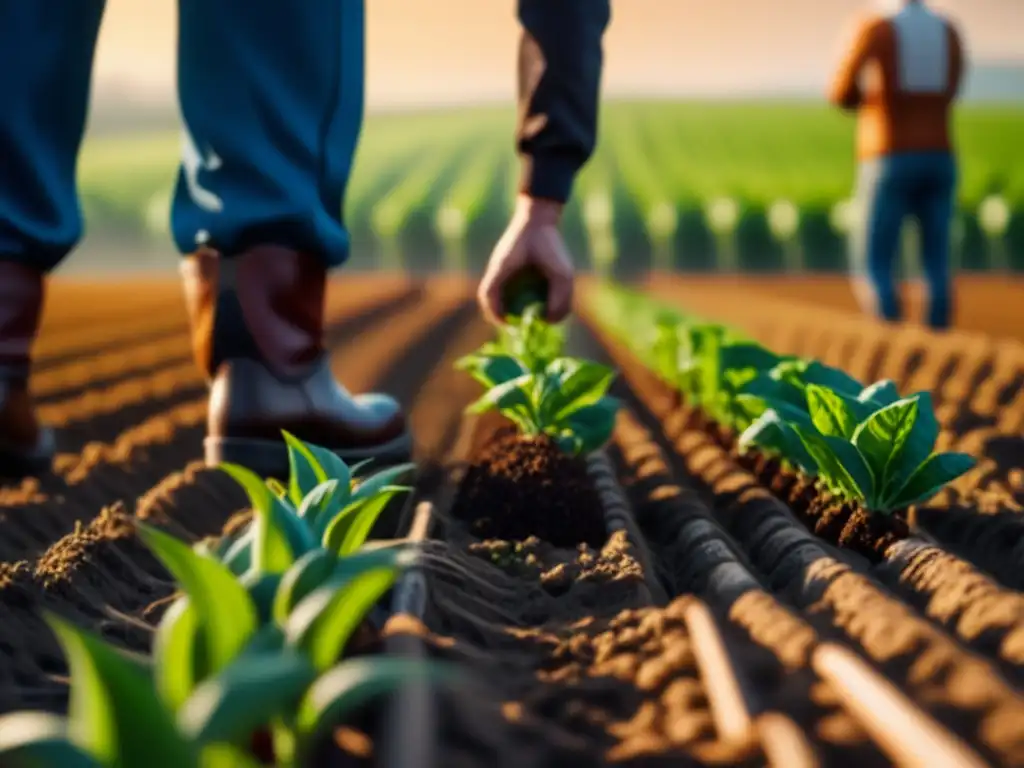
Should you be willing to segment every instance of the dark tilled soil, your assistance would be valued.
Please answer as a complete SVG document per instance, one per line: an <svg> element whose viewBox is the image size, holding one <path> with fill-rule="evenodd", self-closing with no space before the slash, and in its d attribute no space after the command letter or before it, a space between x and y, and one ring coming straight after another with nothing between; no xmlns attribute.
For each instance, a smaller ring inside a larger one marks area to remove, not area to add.
<svg viewBox="0 0 1024 768"><path fill-rule="evenodd" d="M682 598L663 608L643 607L646 594L642 575L624 533L618 531L601 550L561 550L535 539L521 542L456 538L430 558L432 607L424 626L405 619L395 630L423 636L434 657L456 661L472 674L472 684L443 699L440 765L552 766L756 765L758 755L754 744L724 745L716 736L682 615L689 598Z"/></svg>
<svg viewBox="0 0 1024 768"><path fill-rule="evenodd" d="M467 470L451 513L452 517L467 523L474 535L483 538L525 539L533 535L556 546L573 547L580 542L599 548L607 536L599 496L591 483L584 460L566 455L549 437L522 437L510 426L497 431L481 448Z"/></svg>
<svg viewBox="0 0 1024 768"><path fill-rule="evenodd" d="M819 491L811 480L783 467L779 460L757 453L742 454L733 450L733 458L756 477L760 483L789 505L798 518L810 530L827 542L862 555L875 562L883 559L888 548L911 534L905 512L898 512L890 516L867 513L859 504L833 499L826 493Z"/></svg>

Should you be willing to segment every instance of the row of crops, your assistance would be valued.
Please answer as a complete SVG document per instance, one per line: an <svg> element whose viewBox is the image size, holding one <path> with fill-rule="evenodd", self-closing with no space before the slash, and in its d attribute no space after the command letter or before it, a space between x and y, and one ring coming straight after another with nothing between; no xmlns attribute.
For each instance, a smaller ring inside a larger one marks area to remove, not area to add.
<svg viewBox="0 0 1024 768"><path fill-rule="evenodd" d="M694 270L837 270L845 268L848 234L861 214L850 197L854 182L852 122L822 107L804 104L611 104L604 108L599 149L579 179L565 227L574 247L600 269L626 272L655 265ZM355 262L365 267L402 264L416 268L478 268L502 226L517 181L510 137L513 115L503 110L476 109L424 114L371 116L367 121L345 205L356 248ZM1024 151L1014 137L1024 132L1024 109L972 106L958 114L957 129L962 169L959 208L954 225L954 259L965 269L1024 269ZM165 239L178 147L174 135L99 138L87 146L80 170L86 216L93 231L152 240ZM916 230L911 221L904 234L905 253L915 252Z"/></svg>
<svg viewBox="0 0 1024 768"><path fill-rule="evenodd" d="M0 716L0 765L46 768L128 766L232 768L339 764L335 730L362 708L414 680L446 685L467 675L458 662L416 661L374 652L364 636L378 636L388 612L381 604L417 557L411 542L367 539L391 498L411 489L398 484L413 464L366 474L366 465L348 466L330 452L285 434L291 467L287 483L263 479L236 465L222 466L247 492L254 517L233 533L191 546L149 523L134 521L139 537L176 581L181 593L163 610L148 659L126 654L93 631L51 614L47 618L62 646L72 675L68 716L26 711ZM872 514L903 515L907 506L927 499L975 463L963 454L934 452L938 425L927 394L900 395L891 380L864 386L842 371L811 360L778 355L727 328L688 317L610 284L593 295L602 326L625 342L686 406L705 417L704 427L742 430L742 450L770 454L815 481L815 488ZM485 389L466 410L474 416L496 411L512 429L512 441L503 443L507 463L533 467L547 498L564 491L567 462L582 462L603 451L626 408L607 393L618 371L588 359L567 355L565 330L540 321L540 305L526 294L506 330L456 363ZM824 661L814 668L842 693L844 703L893 761L943 743L944 733L856 655L844 651L838 666ZM602 510L571 505L518 512L494 523L505 529L523 520L563 518L571 542L585 541L582 512L591 512L603 528ZM735 662L717 639L720 665L700 662L707 694ZM705 660L717 620L708 611L703 635L692 629L693 656ZM392 738L425 738L423 723L409 719ZM941 765L979 765L964 745L952 741L962 751ZM874 707L890 716L890 730L881 732L869 714ZM554 451L565 460L536 467L539 448ZM586 501L585 491L573 486L577 501ZM493 514L478 503L476 515ZM498 430L490 441L507 439Z"/></svg>

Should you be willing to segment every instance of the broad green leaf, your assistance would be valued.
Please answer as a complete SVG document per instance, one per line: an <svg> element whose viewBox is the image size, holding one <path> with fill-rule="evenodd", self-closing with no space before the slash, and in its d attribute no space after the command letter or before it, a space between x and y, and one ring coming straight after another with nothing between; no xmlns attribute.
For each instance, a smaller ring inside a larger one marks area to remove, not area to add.
<svg viewBox="0 0 1024 768"><path fill-rule="evenodd" d="M233 575L240 576L249 570L253 562L253 551L256 539L256 529L251 521L228 549L221 560Z"/></svg>
<svg viewBox="0 0 1024 768"><path fill-rule="evenodd" d="M525 407L532 410L532 405L528 393L534 384L534 374L530 373L505 382L487 391L476 401L466 408L469 414L480 414L485 413L496 408L501 410L519 407Z"/></svg>
<svg viewBox="0 0 1024 768"><path fill-rule="evenodd" d="M278 624L269 623L262 626L252 637L243 651L242 655L258 654L272 652L278 652L282 650L285 644L285 638L283 630Z"/></svg>
<svg viewBox="0 0 1024 768"><path fill-rule="evenodd" d="M777 379L765 373L758 373L755 377L743 384L738 394L756 397L762 400L770 407L776 407L776 403L785 404L800 411L807 412L807 401L803 390L789 382Z"/></svg>
<svg viewBox="0 0 1024 768"><path fill-rule="evenodd" d="M323 473L317 459L303 442L287 431L282 431L283 436L287 447L290 469L288 481L288 497L292 505L297 508L311 491L327 478L321 477Z"/></svg>
<svg viewBox="0 0 1024 768"><path fill-rule="evenodd" d="M735 370L739 371L750 369L757 371L767 371L779 363L779 357L755 342L730 342L722 345L721 350L721 365L724 370Z"/></svg>
<svg viewBox="0 0 1024 768"><path fill-rule="evenodd" d="M335 727L373 698L393 691L408 683L453 684L461 679L461 672L451 664L389 657L347 659L326 672L310 687L298 708L296 726L301 742L309 745L316 735Z"/></svg>
<svg viewBox="0 0 1024 768"><path fill-rule="evenodd" d="M264 768L263 764L250 753L241 748L228 744L207 744L201 752L199 768Z"/></svg>
<svg viewBox="0 0 1024 768"><path fill-rule="evenodd" d="M825 365L817 361L809 361L801 374L801 378L805 385L813 385L829 389L834 392L856 398L863 391L863 385L858 381L840 369Z"/></svg>
<svg viewBox="0 0 1024 768"><path fill-rule="evenodd" d="M605 396L616 375L616 371L606 366L588 361L578 361L576 367L559 380L559 389L562 406L554 415L554 419L558 420L566 418L583 408L596 404Z"/></svg>
<svg viewBox="0 0 1024 768"><path fill-rule="evenodd" d="M807 385L806 394L808 409L814 426L822 435L847 439L851 439L858 423L856 416L850 409L845 401L836 393L829 389L815 385Z"/></svg>
<svg viewBox="0 0 1024 768"><path fill-rule="evenodd" d="M518 377L529 372L518 360L506 354L481 354L477 353L463 358L457 362L456 367L469 373L480 383L485 387L490 388Z"/></svg>
<svg viewBox="0 0 1024 768"><path fill-rule="evenodd" d="M908 482L910 478L933 453L940 431L940 427L935 415L931 395L927 392L921 392L910 395L907 399L917 400L917 412L915 421L900 453L894 457L891 467L889 480L883 492L885 497L895 497Z"/></svg>
<svg viewBox="0 0 1024 768"><path fill-rule="evenodd" d="M332 574L332 579L337 582L346 580L372 570L390 569L401 571L413 565L417 558L417 553L414 547L410 547L403 543L395 545L377 548L360 550L339 559Z"/></svg>
<svg viewBox="0 0 1024 768"><path fill-rule="evenodd" d="M340 556L348 555L361 547L365 542L379 516L398 492L408 490L407 488L388 487L351 505L335 517L328 526L323 536L323 547Z"/></svg>
<svg viewBox="0 0 1024 768"><path fill-rule="evenodd" d="M145 766L155 768L178 768L194 764L195 757L191 747L176 730L170 713L161 702L148 671L137 662L122 654L93 634L80 629L48 613L45 619L57 635L67 660L72 681L69 706L69 734L73 742L104 765Z"/></svg>
<svg viewBox="0 0 1024 768"><path fill-rule="evenodd" d="M252 565L264 573L283 573L297 558L317 544L308 526L291 508L271 493L254 473L243 467L231 464L222 464L221 468L235 479L247 492L253 507L255 536L252 557Z"/></svg>
<svg viewBox="0 0 1024 768"><path fill-rule="evenodd" d="M872 488L872 479L867 464L854 445L844 439L820 434L816 430L794 425L795 430L818 467L818 476L833 488L851 499L860 500L866 499Z"/></svg>
<svg viewBox="0 0 1024 768"><path fill-rule="evenodd" d="M28 711L0 715L0 764L6 768L103 768L103 764L84 750L76 746L69 738L67 721L63 718L49 713Z"/></svg>
<svg viewBox="0 0 1024 768"><path fill-rule="evenodd" d="M895 463L909 438L917 417L918 409L918 399L908 398L880 408L858 426L853 436L853 442L867 461L875 481L875 486L880 494L891 478Z"/></svg>
<svg viewBox="0 0 1024 768"><path fill-rule="evenodd" d="M297 509L297 513L300 519L304 520L308 526L314 526L318 515L331 500L334 495L339 489L338 480L330 479L314 487L302 500Z"/></svg>
<svg viewBox="0 0 1024 768"><path fill-rule="evenodd" d="M617 414L621 404L616 398L606 396L597 402L576 411L570 415L566 423L571 432L578 437L581 443L579 450L581 454L587 454L602 447L611 437L615 426Z"/></svg>
<svg viewBox="0 0 1024 768"><path fill-rule="evenodd" d="M329 578L337 565L338 559L334 553L322 548L317 548L307 553L294 564L284 575L276 593L273 606L273 618L276 623L283 626L292 610L303 598Z"/></svg>
<svg viewBox="0 0 1024 768"><path fill-rule="evenodd" d="M757 418L739 437L739 446L744 450L753 444L767 451L777 453L810 476L816 475L818 471L817 464L794 429L774 410L769 410Z"/></svg>
<svg viewBox="0 0 1024 768"><path fill-rule="evenodd" d="M260 626L267 624L272 620L274 599L283 575L262 573L253 569L241 577L240 581L247 591L257 610L258 622Z"/></svg>
<svg viewBox="0 0 1024 768"><path fill-rule="evenodd" d="M181 706L191 693L207 665L199 655L201 643L200 628L196 613L186 596L174 601L165 612L156 631L153 644L154 680L158 692L167 707L173 712Z"/></svg>
<svg viewBox="0 0 1024 768"><path fill-rule="evenodd" d="M894 382L890 380L880 380L864 388L856 398L861 402L873 402L882 406L889 405L900 399L898 390Z"/></svg>
<svg viewBox="0 0 1024 768"><path fill-rule="evenodd" d="M217 742L236 742L246 739L257 729L268 724L275 715L294 710L317 675L309 659L294 651L246 655L200 685L177 714L177 727L191 739L202 744Z"/></svg>
<svg viewBox="0 0 1024 768"><path fill-rule="evenodd" d="M208 666L208 674L216 673L234 658L257 628L257 612L252 600L244 587L225 566L213 559L197 555L185 544L155 528L142 523L136 523L141 538L174 577L188 597L199 624L203 656Z"/></svg>
<svg viewBox="0 0 1024 768"><path fill-rule="evenodd" d="M932 497L945 485L973 468L977 463L974 457L961 453L938 453L929 457L909 479L905 486L885 504L886 508L894 510L921 503Z"/></svg>
<svg viewBox="0 0 1024 768"><path fill-rule="evenodd" d="M368 570L348 580L333 579L325 583L300 602L290 616L285 629L288 645L303 650L318 671L326 671L338 661L346 644L370 610L395 582L397 571L392 568Z"/></svg>
<svg viewBox="0 0 1024 768"><path fill-rule="evenodd" d="M361 502L375 495L395 486L396 481L403 476L416 469L416 463L405 463L377 472L358 483L355 487L347 506Z"/></svg>
<svg viewBox="0 0 1024 768"><path fill-rule="evenodd" d="M348 488L351 484L353 471L346 462L331 450L309 443L304 443L305 447L315 459L314 468L317 474L318 484L334 478L338 482L339 488Z"/></svg>
<svg viewBox="0 0 1024 768"><path fill-rule="evenodd" d="M777 400L769 401L757 396L745 394L738 394L734 399L740 403L745 404L749 401L753 403L763 403L778 414L784 420L791 423L798 423L810 427L813 423L805 401L800 408L784 400Z"/></svg>

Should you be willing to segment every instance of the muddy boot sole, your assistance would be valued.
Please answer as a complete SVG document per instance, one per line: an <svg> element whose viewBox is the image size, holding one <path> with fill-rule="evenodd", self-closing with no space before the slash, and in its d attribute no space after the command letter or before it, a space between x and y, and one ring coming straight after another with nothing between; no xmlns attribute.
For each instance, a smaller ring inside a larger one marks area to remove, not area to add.
<svg viewBox="0 0 1024 768"><path fill-rule="evenodd" d="M281 480L287 480L290 469L287 447L283 440L279 441L233 438L209 438L204 439L205 459L207 466L216 466L222 463L238 464L265 478L271 477ZM411 461L413 444L411 433L406 433L384 444L357 448L329 449L350 466L368 460L372 462L366 469L372 472L387 466Z"/></svg>

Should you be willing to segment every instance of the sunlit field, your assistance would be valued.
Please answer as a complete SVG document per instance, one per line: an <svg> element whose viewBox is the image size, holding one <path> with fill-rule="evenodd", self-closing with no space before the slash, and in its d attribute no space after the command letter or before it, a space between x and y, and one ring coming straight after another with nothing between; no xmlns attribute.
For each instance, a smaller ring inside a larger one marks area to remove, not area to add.
<svg viewBox="0 0 1024 768"><path fill-rule="evenodd" d="M610 103L603 108L599 150L580 178L565 229L593 266L629 272L654 265L688 270L832 271L844 268L845 235L855 214L848 202L854 175L852 120L824 106L806 103ZM420 269L479 267L489 241L498 233L516 187L511 110L478 109L425 113L373 115L367 118L345 206L356 247L352 261L360 266L399 265ZM956 129L961 155L960 211L955 226L956 259L967 269L1024 268L1024 107L968 107L958 113ZM90 231L137 241L163 241L180 142L173 132L98 137L87 142L80 165L81 190Z"/></svg>

